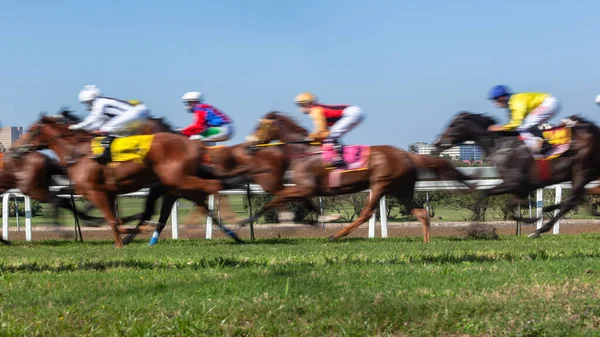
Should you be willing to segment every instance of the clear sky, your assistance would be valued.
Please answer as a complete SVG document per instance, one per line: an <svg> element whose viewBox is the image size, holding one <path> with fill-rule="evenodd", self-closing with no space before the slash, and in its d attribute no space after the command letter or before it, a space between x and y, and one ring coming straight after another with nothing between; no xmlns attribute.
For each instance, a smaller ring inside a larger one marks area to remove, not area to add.
<svg viewBox="0 0 600 337"><path fill-rule="evenodd" d="M357 104L368 114L365 122L345 138L348 143L390 144L406 148L413 141L432 141L456 111L490 112L505 119L505 113L495 108L485 99L489 86L508 83L515 91L548 91L558 97L564 107L559 116L580 113L600 122L600 112L593 102L600 89L599 0L561 1L505 0L500 2L475 0L376 0L366 1L344 0L209 0L137 1L3 0L0 12L0 119L4 125L30 125L41 111L55 112L61 105L68 105L83 116L85 112L76 95L87 84L97 84L107 96L144 101L156 115L164 115L178 127L186 126L193 118L184 111L180 98L183 93L196 90L205 93L208 102L227 112L236 122L235 142L241 141L255 126L258 118L273 109L295 114L307 127L311 125L307 117L297 112L293 104L294 95L303 91L315 92L325 104Z"/></svg>

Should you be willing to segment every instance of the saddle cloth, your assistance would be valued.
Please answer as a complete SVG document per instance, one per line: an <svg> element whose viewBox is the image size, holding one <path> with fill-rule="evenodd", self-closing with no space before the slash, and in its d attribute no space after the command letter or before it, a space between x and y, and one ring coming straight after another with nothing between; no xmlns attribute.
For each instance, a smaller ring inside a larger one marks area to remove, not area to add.
<svg viewBox="0 0 600 337"><path fill-rule="evenodd" d="M149 151L150 151L154 135L135 135L133 136L123 137L114 139L110 148L112 160L114 162L136 161L142 163ZM91 143L91 150L94 155L100 155L104 152L104 148L101 144L101 142L104 137L95 137Z"/></svg>

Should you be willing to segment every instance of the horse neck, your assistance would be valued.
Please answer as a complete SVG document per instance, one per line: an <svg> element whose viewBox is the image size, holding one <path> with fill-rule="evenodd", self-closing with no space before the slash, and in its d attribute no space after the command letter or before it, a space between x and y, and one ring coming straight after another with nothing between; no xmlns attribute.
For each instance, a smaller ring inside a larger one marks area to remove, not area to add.
<svg viewBox="0 0 600 337"><path fill-rule="evenodd" d="M55 137L48 144L48 148L55 152L60 159L61 165L66 166L67 164L67 158L74 153L79 152L78 150L84 146L89 146L89 140L86 139L86 137L78 137L73 141L69 141L65 138L61 137Z"/></svg>
<svg viewBox="0 0 600 337"><path fill-rule="evenodd" d="M467 139L472 141L482 149L486 156L489 156L496 151L497 151L500 146L499 142L502 138L502 136L495 132L488 131L483 128L480 130L474 130L476 131L471 130L472 136Z"/></svg>

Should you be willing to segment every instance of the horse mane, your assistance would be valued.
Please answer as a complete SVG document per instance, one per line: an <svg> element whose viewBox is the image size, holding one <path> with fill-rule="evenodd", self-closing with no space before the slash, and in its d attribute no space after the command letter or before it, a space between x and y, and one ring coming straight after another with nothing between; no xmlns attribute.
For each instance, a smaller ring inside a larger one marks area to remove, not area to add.
<svg viewBox="0 0 600 337"><path fill-rule="evenodd" d="M585 118L578 114L570 116L568 118L574 121L577 121L578 123L582 123L595 125L595 123Z"/></svg>
<svg viewBox="0 0 600 337"><path fill-rule="evenodd" d="M488 126L497 124L497 120L495 118L485 114L472 113L468 111L462 111L457 114L457 117L463 118L471 121L479 125L483 125Z"/></svg>
<svg viewBox="0 0 600 337"><path fill-rule="evenodd" d="M292 132L296 132L306 136L309 132L298 123L293 117L289 116L282 112L276 111L271 111L265 115L265 119L280 121L290 126Z"/></svg>
<svg viewBox="0 0 600 337"><path fill-rule="evenodd" d="M155 117L151 116L149 119L156 122L169 132L175 132L175 130L172 125L172 124L167 121L165 117Z"/></svg>

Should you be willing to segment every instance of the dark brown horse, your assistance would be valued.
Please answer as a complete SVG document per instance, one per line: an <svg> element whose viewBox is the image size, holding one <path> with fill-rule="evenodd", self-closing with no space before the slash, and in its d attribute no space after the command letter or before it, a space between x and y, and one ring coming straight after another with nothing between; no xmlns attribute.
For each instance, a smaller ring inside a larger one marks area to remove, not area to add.
<svg viewBox="0 0 600 337"><path fill-rule="evenodd" d="M258 145L280 139L282 148L290 162L289 169L293 172L292 181L295 186L287 186L277 194L274 199L250 219L246 219L245 223L252 221L271 208L280 207L288 202L318 196L330 196L360 192L367 189L371 189L371 197L357 219L348 226L331 236L330 241L345 236L370 218L378 206L382 195L393 195L412 214L423 224L424 242L430 242L430 223L426 210L416 204L413 198L418 169L432 169L439 178L460 181L470 188L465 182L470 178L454 168L449 162L441 158L410 153L394 147L385 145L370 147L367 169L343 173L339 186L333 187L328 183L330 171L321 159L322 151L320 146L311 144L304 141L309 132L290 118L279 112L271 112L261 119L257 129L249 138Z"/></svg>
<svg viewBox="0 0 600 337"><path fill-rule="evenodd" d="M101 165L89 157L91 135L86 139L76 135L83 132L74 132L55 118L43 117L32 126L24 136L24 143L35 148L47 147L53 150L67 168L68 177L75 183L75 191L93 203L101 212L112 228L116 247L121 248L123 244L119 234L138 233L140 228L133 229L119 228L121 221L115 217L115 195L134 192L146 186L158 184L179 192L199 205L205 205L206 196L227 188L227 183L217 180L209 180L198 177L197 173L201 168L201 161L205 148L203 144L189 140L184 136L171 133L158 133L152 136L149 150L142 162L130 161L120 163L114 167Z"/></svg>
<svg viewBox="0 0 600 337"><path fill-rule="evenodd" d="M570 117L578 123L572 127L572 142L569 150L561 156L543 164L547 165L547 169L552 175L546 178L540 172L540 163L534 159L526 145L518 139L518 134L514 132L491 132L486 129L491 125L495 125L496 121L488 116L466 112L460 112L453 119L440 138L435 144L438 150L442 151L466 141L473 141L482 148L488 159L494 163L503 182L491 189L483 191L481 198L494 195L507 194L514 194L517 199L511 200L511 205L515 205L526 198L529 193L543 187L569 181L573 182L570 196L558 205L545 207L544 211L559 209L559 213L541 228L532 233L529 237L537 237L550 230L553 226L562 216L581 202L586 192L585 186L600 176L600 130L597 126L581 117ZM517 218L526 222L527 219ZM595 189L588 192L595 193Z"/></svg>

